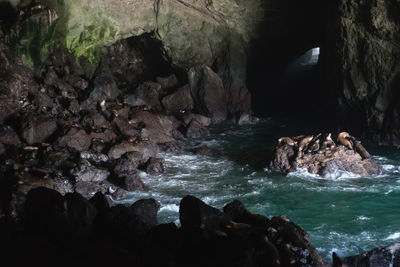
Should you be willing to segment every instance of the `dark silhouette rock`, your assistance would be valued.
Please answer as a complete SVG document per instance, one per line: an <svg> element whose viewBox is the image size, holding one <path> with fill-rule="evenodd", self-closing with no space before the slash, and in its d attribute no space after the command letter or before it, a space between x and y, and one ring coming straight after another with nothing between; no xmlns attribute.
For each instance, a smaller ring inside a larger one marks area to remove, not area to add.
<svg viewBox="0 0 400 267"><path fill-rule="evenodd" d="M109 189L105 186L99 183L84 181L80 181L76 183L75 182L74 188L75 192L76 192L80 194L84 197L88 199L89 199L94 196L97 192L102 192L103 194L107 192L108 190Z"/></svg>
<svg viewBox="0 0 400 267"><path fill-rule="evenodd" d="M219 229L219 224L225 220L224 214L219 210L208 205L199 199L192 196L185 196L180 203L179 216L182 227L197 227L205 229Z"/></svg>
<svg viewBox="0 0 400 267"><path fill-rule="evenodd" d="M142 199L137 201L130 206L131 211L132 210L133 214L137 216L141 221L147 229L144 231L147 231L158 224L157 214L161 204L154 199L150 198L151 199Z"/></svg>
<svg viewBox="0 0 400 267"><path fill-rule="evenodd" d="M106 210L110 208L110 206L109 202L104 194L100 192L97 192L94 196L89 199L90 203L95 207L98 212Z"/></svg>
<svg viewBox="0 0 400 267"><path fill-rule="evenodd" d="M334 252L333 257L334 266L350 266L348 267L355 266L399 266L400 262L400 243L396 243L386 247L376 248L368 252L359 255L346 257L342 261Z"/></svg>

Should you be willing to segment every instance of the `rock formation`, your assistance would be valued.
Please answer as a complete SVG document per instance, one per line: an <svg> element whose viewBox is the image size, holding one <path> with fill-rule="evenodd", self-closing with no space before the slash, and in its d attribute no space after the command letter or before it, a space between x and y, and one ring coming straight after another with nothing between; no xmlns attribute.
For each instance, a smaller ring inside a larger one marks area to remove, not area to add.
<svg viewBox="0 0 400 267"><path fill-rule="evenodd" d="M330 134L324 137L320 134L315 136L306 136L286 137L280 138L274 153L274 158L270 163L270 169L274 171L285 172L291 172L300 169L305 169L312 174L318 174L324 177L330 177L334 178L342 172L348 172L362 176L377 175L382 171L380 166L371 158L369 154L359 141L347 133L341 133L336 144L332 139ZM349 147L345 146L345 141L348 141ZM342 135L347 137L341 140Z"/></svg>

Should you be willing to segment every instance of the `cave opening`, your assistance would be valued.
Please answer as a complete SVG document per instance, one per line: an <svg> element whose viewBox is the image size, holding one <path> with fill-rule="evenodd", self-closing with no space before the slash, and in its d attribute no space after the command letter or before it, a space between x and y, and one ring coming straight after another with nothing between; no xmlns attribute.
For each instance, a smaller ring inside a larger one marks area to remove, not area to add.
<svg viewBox="0 0 400 267"><path fill-rule="evenodd" d="M248 62L247 83L252 95L252 104L253 110L257 116L292 120L299 123L305 123L321 130L329 130L334 128L335 104L327 83L327 59L326 22L326 7L317 1L311 0L301 3L291 0L273 1L266 8L266 19L260 27L261 35L253 42Z"/></svg>

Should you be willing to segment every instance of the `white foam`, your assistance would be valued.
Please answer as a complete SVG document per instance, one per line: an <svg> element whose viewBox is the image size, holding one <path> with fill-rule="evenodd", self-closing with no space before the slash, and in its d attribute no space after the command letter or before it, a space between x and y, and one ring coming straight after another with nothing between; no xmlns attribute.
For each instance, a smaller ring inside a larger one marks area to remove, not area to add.
<svg viewBox="0 0 400 267"><path fill-rule="evenodd" d="M170 204L163 206L160 208L160 212L166 211L179 212L179 206L176 204Z"/></svg>
<svg viewBox="0 0 400 267"><path fill-rule="evenodd" d="M397 233L394 233L390 235L386 238L383 240L392 240L399 239L400 237L400 232L395 232Z"/></svg>
<svg viewBox="0 0 400 267"><path fill-rule="evenodd" d="M362 221L366 221L372 219L370 217L362 216L363 215L359 216L358 215L357 220Z"/></svg>

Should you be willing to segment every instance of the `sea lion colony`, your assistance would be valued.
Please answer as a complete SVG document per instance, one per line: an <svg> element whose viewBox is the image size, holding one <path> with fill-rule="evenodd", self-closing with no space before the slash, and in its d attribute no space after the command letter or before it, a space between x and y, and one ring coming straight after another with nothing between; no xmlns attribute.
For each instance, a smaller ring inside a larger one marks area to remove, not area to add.
<svg viewBox="0 0 400 267"><path fill-rule="evenodd" d="M338 134L336 144L331 137L331 133L323 135L321 133L317 135L301 135L293 137L282 137L278 139L279 146L288 145L293 147L297 151L296 155L296 159L300 159L306 154L312 153L313 154L319 153L324 155L329 158L336 150L338 146L343 146L350 150L352 150L360 155L364 159L370 158L370 155L367 151L357 139L346 132L342 132Z"/></svg>

